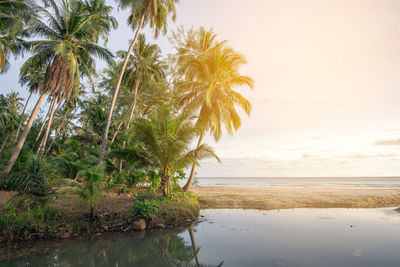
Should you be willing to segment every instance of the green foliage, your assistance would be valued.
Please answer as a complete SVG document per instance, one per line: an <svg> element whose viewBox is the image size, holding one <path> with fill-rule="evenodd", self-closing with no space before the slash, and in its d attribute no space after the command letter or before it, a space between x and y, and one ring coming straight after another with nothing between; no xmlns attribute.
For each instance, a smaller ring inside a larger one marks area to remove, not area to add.
<svg viewBox="0 0 400 267"><path fill-rule="evenodd" d="M188 113L175 114L166 105L160 105L149 120L140 120L135 123L134 128L135 135L133 137L140 145L140 149L134 150L125 149L127 153L137 153L137 158L142 158L146 160L148 168L157 170L161 178L160 187L165 196L172 191L167 189L170 185L170 176L179 178L175 174L188 167L194 164L199 164L199 159L214 157L220 160L215 154L212 148L204 144L195 149L190 149L190 145L199 132L198 128L193 125L193 117Z"/></svg>
<svg viewBox="0 0 400 267"><path fill-rule="evenodd" d="M9 241L21 241L41 238L41 237L53 234L57 231L57 224L60 217L60 211L48 206L37 207L33 209L29 208L21 210L17 210L11 202L6 205L5 213L0 214L0 236L4 237Z"/></svg>
<svg viewBox="0 0 400 267"><path fill-rule="evenodd" d="M35 156L31 156L24 164L18 172L14 172L10 175L9 180L12 188L18 192L17 196L24 198L30 201L33 206L45 206L49 201L49 197L54 193L51 184L51 180L52 172L46 160L40 157Z"/></svg>
<svg viewBox="0 0 400 267"><path fill-rule="evenodd" d="M154 212L158 211L159 207L159 203L156 199L151 201L135 201L135 203L129 211L128 214L131 218L132 217L149 218Z"/></svg>
<svg viewBox="0 0 400 267"><path fill-rule="evenodd" d="M102 198L102 193L104 190L104 186L105 178L104 173L105 163L92 167L88 167L77 164L73 164L81 171L79 173L80 179L75 180L71 179L64 179L63 181L68 184L76 187L72 188L63 188L58 191L62 192L68 191L77 193L80 197L86 204L89 210L91 218L94 216L95 209L101 200Z"/></svg>

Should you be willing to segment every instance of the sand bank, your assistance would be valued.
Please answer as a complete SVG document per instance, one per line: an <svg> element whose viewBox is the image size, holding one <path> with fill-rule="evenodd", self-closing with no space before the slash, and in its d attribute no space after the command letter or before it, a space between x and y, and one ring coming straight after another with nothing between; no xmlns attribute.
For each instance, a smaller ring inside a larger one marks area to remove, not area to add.
<svg viewBox="0 0 400 267"><path fill-rule="evenodd" d="M202 208L234 208L257 209L277 209L300 208L336 208L340 207L347 208L367 208L390 207L400 206L400 190L390 189L365 189L333 188L315 188L293 187L235 187L213 186L198 186L191 189L194 194L199 196L199 200Z"/></svg>

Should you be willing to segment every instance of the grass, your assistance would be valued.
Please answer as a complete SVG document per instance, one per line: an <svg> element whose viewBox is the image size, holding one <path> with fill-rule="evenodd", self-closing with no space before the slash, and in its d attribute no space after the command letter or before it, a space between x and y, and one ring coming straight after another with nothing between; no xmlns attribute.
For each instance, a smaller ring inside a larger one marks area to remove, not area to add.
<svg viewBox="0 0 400 267"><path fill-rule="evenodd" d="M62 239L107 232L120 232L130 230L132 223L139 218L145 218L148 228L153 228L160 224L167 225L183 225L195 220L199 213L199 204L196 197L185 194L179 194L169 198L165 198L154 194L146 190L139 190L136 199L131 195L112 192L103 193L102 200L96 209L95 217L91 218L87 207L77 195L69 193L58 194L56 198L52 200L50 204L44 208L31 209L17 205L19 201L7 202L16 194L0 190L0 242L4 242L49 239Z"/></svg>

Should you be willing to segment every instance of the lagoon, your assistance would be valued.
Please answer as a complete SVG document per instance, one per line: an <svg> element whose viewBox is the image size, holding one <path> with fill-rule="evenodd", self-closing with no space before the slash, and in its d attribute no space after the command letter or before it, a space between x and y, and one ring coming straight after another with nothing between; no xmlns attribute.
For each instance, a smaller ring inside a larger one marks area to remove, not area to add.
<svg viewBox="0 0 400 267"><path fill-rule="evenodd" d="M265 210L246 210L230 209L202 210L201 215L203 221L189 228L156 230L141 232L107 234L91 239L82 239L63 241L51 241L20 244L16 247L1 247L0 252L0 266L168 266L196 266L197 262L204 266L358 266L400 266L400 214L392 208L366 209L335 209L321 209ZM13 257L28 251L36 253L20 257ZM198 251L196 258L194 251Z"/></svg>

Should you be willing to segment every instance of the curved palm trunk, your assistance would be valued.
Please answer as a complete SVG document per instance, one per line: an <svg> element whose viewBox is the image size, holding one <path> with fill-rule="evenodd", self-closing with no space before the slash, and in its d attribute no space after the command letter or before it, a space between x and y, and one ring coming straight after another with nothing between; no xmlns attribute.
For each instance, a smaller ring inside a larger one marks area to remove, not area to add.
<svg viewBox="0 0 400 267"><path fill-rule="evenodd" d="M27 100L25 104L21 115L21 119L17 130L17 134L16 132L14 143L15 142L18 140L19 133L23 123L24 122L23 117L23 116L26 110L26 108L29 102L33 92L31 91Z"/></svg>
<svg viewBox="0 0 400 267"><path fill-rule="evenodd" d="M55 142L56 141L56 137L60 134L61 135L65 132L66 128L66 125L63 129L62 127L65 121L66 121L67 115L68 114L65 114L63 119L55 128L55 136L49 146L47 150L46 149L45 157L48 154L51 148ZM60 128L62 128L62 132L60 132Z"/></svg>
<svg viewBox="0 0 400 267"><path fill-rule="evenodd" d="M36 143L39 140L42 133L45 125L46 125L46 122L52 109L54 104L54 99L55 101L54 97L53 97L50 104L48 111L44 119L43 120L41 127L37 136L35 140Z"/></svg>
<svg viewBox="0 0 400 267"><path fill-rule="evenodd" d="M55 96L55 98L53 106L50 114L49 119L47 126L46 131L44 135L43 139L40 146L39 147L37 154L37 155L43 153L45 149L47 142L48 137L51 127L55 112L55 108L59 98L61 97L59 96Z"/></svg>
<svg viewBox="0 0 400 267"><path fill-rule="evenodd" d="M23 146L27 136L30 130L39 109L46 95L42 93L36 104L33 110L26 126L20 137L16 146L5 168L0 175L0 183L4 181L5 177L8 175L16 161Z"/></svg>
<svg viewBox="0 0 400 267"><path fill-rule="evenodd" d="M121 129L122 126L124 122L123 118L120 123L119 123L115 132L111 140L111 144L113 144L118 134ZM134 104L131 104L124 114L124 118L126 116L128 112L132 109L133 105Z"/></svg>
<svg viewBox="0 0 400 267"><path fill-rule="evenodd" d="M8 140L9 136L7 136L2 144L0 148L0 154L2 152Z"/></svg>
<svg viewBox="0 0 400 267"><path fill-rule="evenodd" d="M195 172L197 165L193 163L189 178L187 182L183 188L184 191L187 192L190 190L193 180ZM202 141L204 137L204 130L203 130L200 135L199 140L197 146L198 149L202 143Z"/></svg>
<svg viewBox="0 0 400 267"><path fill-rule="evenodd" d="M127 129L129 129L133 118L134 112L136 107L137 99L138 90L140 82L139 79L137 82L136 80L135 89L133 102L133 106L130 115L127 125ZM122 169L122 160L120 160L119 171L123 170ZM123 141L122 148L124 149L126 145L126 141Z"/></svg>
<svg viewBox="0 0 400 267"><path fill-rule="evenodd" d="M194 253L196 264L199 267L201 266L200 261L198 255L198 251L197 247L194 233L192 229L192 227L189 227L188 229L191 241L192 247Z"/></svg>
<svg viewBox="0 0 400 267"><path fill-rule="evenodd" d="M135 35L134 39L130 46L125 58L116 86L112 99L111 105L110 108L108 115L104 133L103 134L99 157L98 164L101 164L103 162L105 149L107 144L108 134L114 108L123 76L126 69L129 58L136 43L138 39L140 31L142 29L145 16L145 13L143 13L141 19L140 23L136 32Z"/></svg>
<svg viewBox="0 0 400 267"><path fill-rule="evenodd" d="M133 102L129 107L127 112L130 111L130 115L127 126L127 129L129 129L130 124L132 120L133 116L136 106L137 98L137 94L140 82L138 81L136 81L135 85L135 89L133 98ZM116 131L113 136L111 142L111 144L113 144L122 126L124 120L122 120L118 126Z"/></svg>

